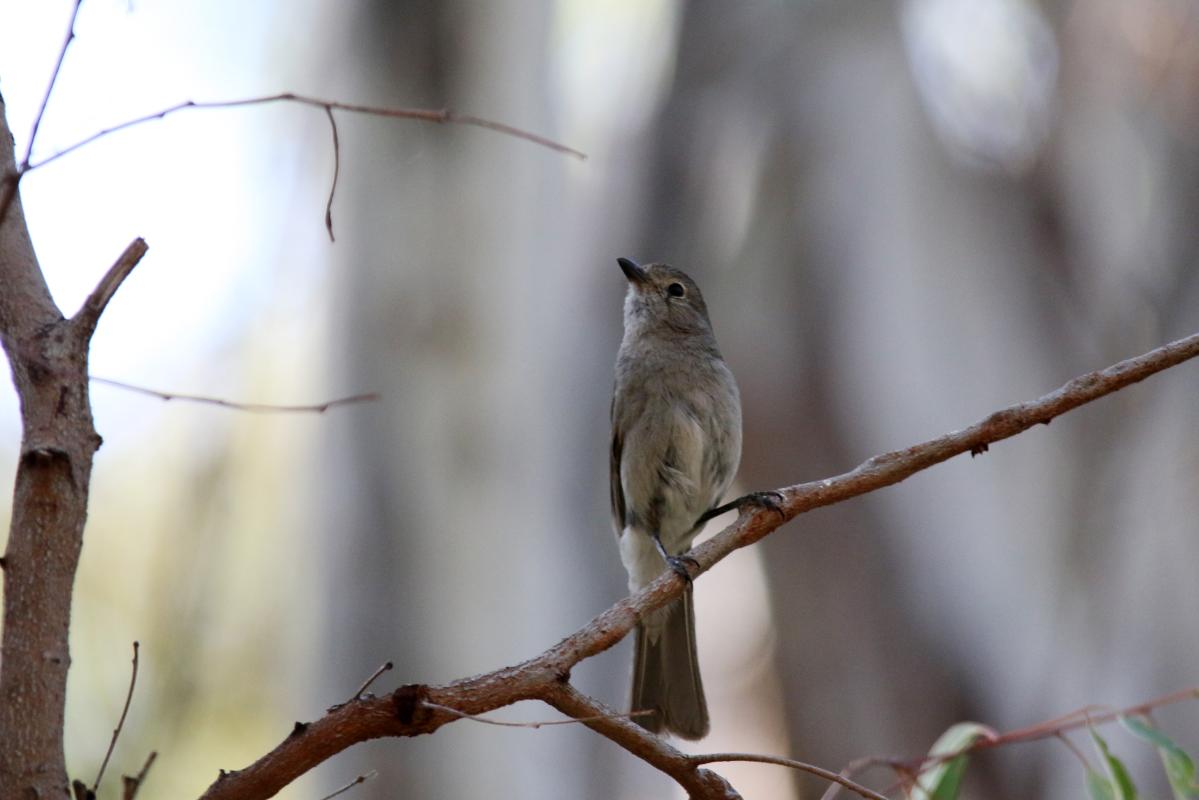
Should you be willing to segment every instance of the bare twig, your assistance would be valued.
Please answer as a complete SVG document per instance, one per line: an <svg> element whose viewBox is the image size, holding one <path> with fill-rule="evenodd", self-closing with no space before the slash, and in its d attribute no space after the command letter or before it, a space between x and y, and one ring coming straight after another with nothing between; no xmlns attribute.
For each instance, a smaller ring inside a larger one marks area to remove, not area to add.
<svg viewBox="0 0 1199 800"><path fill-rule="evenodd" d="M1096 713L1096 706L1092 705L1055 719L1006 733L990 739L981 739L965 751L987 749L1008 744L1028 742L1044 739L1082 728L1109 723L1122 716L1143 715L1154 709L1186 701L1199 699L1199 686L1195 686L1163 695L1144 702L1119 709L1110 709ZM946 758L952 758L958 754L951 754Z"/></svg>
<svg viewBox="0 0 1199 800"><path fill-rule="evenodd" d="M382 665L366 680L349 701L350 702L360 699L373 682L384 673L391 670L394 666L392 661L388 661Z"/></svg>
<svg viewBox="0 0 1199 800"><path fill-rule="evenodd" d="M357 778L328 795L324 796L321 800L329 800L351 789L356 786L374 778L377 776L377 771L373 770L359 776Z"/></svg>
<svg viewBox="0 0 1199 800"><path fill-rule="evenodd" d="M97 791L106 768L122 729L130 706L136 683L139 661L139 642L133 641L133 649L132 668L130 682L124 706L118 722L113 732L107 751L91 788L92 794Z"/></svg>
<svg viewBox="0 0 1199 800"><path fill-rule="evenodd" d="M149 249L143 238L138 237L131 242L93 290L74 317L76 324L82 327L82 331L89 337L93 333L101 315L109 302L121 285Z"/></svg>
<svg viewBox="0 0 1199 800"><path fill-rule="evenodd" d="M461 719L467 719L477 722L494 726L520 728L538 729L545 726L571 725L615 717L627 719L655 714L655 710L632 711L627 713L616 712L608 714L601 714L588 717L570 718L562 720L549 720L525 722L519 722L495 720L475 714L464 713L452 707L425 701L424 705L432 709L439 710L454 715Z"/></svg>
<svg viewBox="0 0 1199 800"><path fill-rule="evenodd" d="M340 147L338 127L333 113L333 109L325 106L325 111L331 127L334 156L334 172L330 187L325 216L325 223L331 242L335 241L332 217L332 207L340 172Z"/></svg>
<svg viewBox="0 0 1199 800"><path fill-rule="evenodd" d="M844 775L810 764L797 760L774 756L749 753L717 753L689 757L692 764L703 764L723 762L755 762L783 766L809 773L844 787L870 800L888 800L884 796L855 782Z"/></svg>
<svg viewBox="0 0 1199 800"><path fill-rule="evenodd" d="M573 718L589 718L584 724L675 779L694 798L735 798L736 792L716 774L700 768L662 740L572 688L566 681L574 665L619 643L644 615L676 599L684 589L684 579L667 569L645 589L619 601L561 642L523 663L440 686L404 685L388 696L368 699L333 710L288 738L247 768L225 775L207 789L203 800L268 798L313 766L357 742L384 736L411 736L430 733L460 717L435 707L446 706L474 716L524 700L539 699ZM957 455L977 451L1097 399L1199 355L1199 333L1099 371L1080 376L1039 399L1006 408L965 429L902 450L875 456L843 475L781 489L778 509L745 507L733 524L691 551L700 575L733 551L756 542L801 513L856 497L897 482ZM1194 696L1194 689L1124 710L1131 714ZM1026 741L1055 733L1034 728L1007 734L1006 741ZM975 750L1000 745L1006 737L976 742Z"/></svg>
<svg viewBox="0 0 1199 800"><path fill-rule="evenodd" d="M330 111L335 110L372 116L414 120L440 124L455 124L479 127L531 142L540 146L585 160L586 154L558 142L528 131L491 120L448 110L397 108L381 107L327 100L289 92L271 95L222 101L185 101L99 131L39 161L28 165L24 172L42 167L99 139L123 130L187 110L219 109L287 102L310 106Z"/></svg>
<svg viewBox="0 0 1199 800"><path fill-rule="evenodd" d="M868 768L876 766L885 766L894 770L899 760L885 757L870 756L856 759L852 761L838 773L840 777L849 779ZM843 785L839 781L831 784L819 800L834 800L838 796Z"/></svg>
<svg viewBox="0 0 1199 800"><path fill-rule="evenodd" d="M205 404L254 413L323 413L332 408L347 405L377 401L380 396L376 393L363 393L307 405L283 405L237 402L215 397L169 392L143 387L97 376L88 376L94 382L158 398L165 402L175 400Z"/></svg>
<svg viewBox="0 0 1199 800"><path fill-rule="evenodd" d="M66 37L61 47L46 90L34 120L21 167L22 171L27 171L38 131L63 63L67 51L75 36L75 26L82 0L75 0L71 13Z"/></svg>
<svg viewBox="0 0 1199 800"><path fill-rule="evenodd" d="M198 101L188 100L98 131L36 162L31 162L32 135L24 161L14 170L5 174L0 182L0 220L4 219L16 194L19 183L26 173L40 168L100 139L121 131L186 110L195 109L216 109L289 102L323 109L331 122L334 137L335 171L326 210L326 226L332 240L331 207L340 167L340 150L337 127L332 112L336 110L372 116L414 120L438 124L452 124L478 127L523 140L583 160L587 158L586 154L556 141L523 129L485 118L444 109L389 108L327 100L288 92L271 95L222 101ZM74 14L68 43L73 38ZM41 117L40 111L34 129L34 136ZM59 67L65 51L65 44L59 59ZM76 0L76 14L81 0ZM49 96L48 89L42 108ZM54 77L59 73L56 66Z"/></svg>
<svg viewBox="0 0 1199 800"><path fill-rule="evenodd" d="M82 0L75 0L70 17L67 34L59 51L56 62L32 125L31 132L21 164L17 170L4 176L0 194L0 221L5 217L16 194L21 177L29 170L33 147L43 118L68 49L75 37L75 26Z"/></svg>
<svg viewBox="0 0 1199 800"><path fill-rule="evenodd" d="M144 783L147 773L157 757L157 751L152 751L148 756L142 768L136 776L130 776L126 775L122 777L123 783L123 791L122 800L134 800L138 792Z"/></svg>
<svg viewBox="0 0 1199 800"><path fill-rule="evenodd" d="M1110 723L1122 716L1143 715L1154 709L1190 700L1199 699L1199 685L1163 695L1122 709L1111 709L1095 714L1096 705L1089 705L1065 715L992 737L979 739L971 745L956 751L935 756L920 756L905 760L890 760L891 767L901 772L905 770L914 778L929 769L960 756L998 747L1041 740L1049 738L1059 738L1070 744L1064 735L1069 731ZM888 790L898 788L897 783Z"/></svg>

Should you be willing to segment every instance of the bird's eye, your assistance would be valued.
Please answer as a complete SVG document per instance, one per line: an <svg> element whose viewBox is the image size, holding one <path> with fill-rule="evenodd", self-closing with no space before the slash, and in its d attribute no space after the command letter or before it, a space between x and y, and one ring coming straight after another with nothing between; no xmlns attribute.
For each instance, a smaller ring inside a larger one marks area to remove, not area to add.
<svg viewBox="0 0 1199 800"><path fill-rule="evenodd" d="M668 294L673 297L681 297L685 296L685 289L683 285L677 282L673 282L667 288Z"/></svg>

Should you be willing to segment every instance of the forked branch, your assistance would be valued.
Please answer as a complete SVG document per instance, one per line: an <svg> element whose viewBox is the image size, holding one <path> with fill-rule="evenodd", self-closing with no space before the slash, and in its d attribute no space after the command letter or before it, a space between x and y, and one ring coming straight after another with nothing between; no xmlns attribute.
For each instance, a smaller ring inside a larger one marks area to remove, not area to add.
<svg viewBox="0 0 1199 800"><path fill-rule="evenodd" d="M223 774L203 795L203 800L268 798L310 768L353 744L381 736L412 736L429 733L466 715L477 715L525 700L539 700L576 719L672 777L695 798L730 798L738 795L719 775L703 768L704 757L688 757L634 723L575 690L568 682L573 666L617 644L645 614L679 597L685 581L669 569L645 589L620 601L550 649L523 663L441 686L407 685L384 697L365 697L336 708L314 723L297 723L291 734L273 750L243 770ZM911 447L872 457L851 471L835 477L779 489L779 508L745 508L733 524L692 551L698 576L735 550L756 542L799 514L858 496L899 482L916 473L963 453L984 454L989 446L1199 355L1199 333L1098 371L1082 375L1043 397L999 410L972 426ZM809 765L787 760L787 766L802 769ZM875 796L856 787L848 787L865 797Z"/></svg>

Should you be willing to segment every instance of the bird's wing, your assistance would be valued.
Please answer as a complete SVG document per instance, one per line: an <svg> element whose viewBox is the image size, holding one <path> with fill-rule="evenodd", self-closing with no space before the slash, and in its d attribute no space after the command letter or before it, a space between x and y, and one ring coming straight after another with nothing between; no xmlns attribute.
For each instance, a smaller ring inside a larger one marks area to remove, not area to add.
<svg viewBox="0 0 1199 800"><path fill-rule="evenodd" d="M623 488L621 480L621 463L623 443L619 427L615 424L617 417L617 399L614 395L610 413L612 421L612 435L610 455L610 498L614 524L617 536L621 536L626 516L626 506Z"/></svg>

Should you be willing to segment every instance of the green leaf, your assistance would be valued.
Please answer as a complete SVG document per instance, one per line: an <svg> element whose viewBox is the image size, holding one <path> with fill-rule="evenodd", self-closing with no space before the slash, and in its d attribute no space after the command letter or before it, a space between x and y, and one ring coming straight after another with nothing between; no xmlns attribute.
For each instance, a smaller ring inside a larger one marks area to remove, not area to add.
<svg viewBox="0 0 1199 800"><path fill-rule="evenodd" d="M968 763L968 756L963 754L938 764L919 776L917 785L921 791L915 796L934 800L956 800L959 794L961 782ZM930 749L929 756L934 758L959 752L971 746L979 739L992 735L990 729L980 724L971 722L964 722L953 725L940 736Z"/></svg>
<svg viewBox="0 0 1199 800"><path fill-rule="evenodd" d="M1091 800L1115 800L1116 795L1111 782L1107 777L1089 768L1086 769L1086 780L1088 796Z"/></svg>
<svg viewBox="0 0 1199 800"><path fill-rule="evenodd" d="M1115 800L1135 800L1138 796L1137 791L1126 768L1120 760L1111 753L1106 742L1095 729L1091 728L1090 733L1102 757L1108 774L1109 784Z"/></svg>
<svg viewBox="0 0 1199 800"><path fill-rule="evenodd" d="M1119 719L1122 725L1133 734L1157 747L1176 800L1188 800L1199 797L1199 781L1197 781L1196 766L1190 755L1147 719L1140 717L1130 717L1121 715Z"/></svg>

